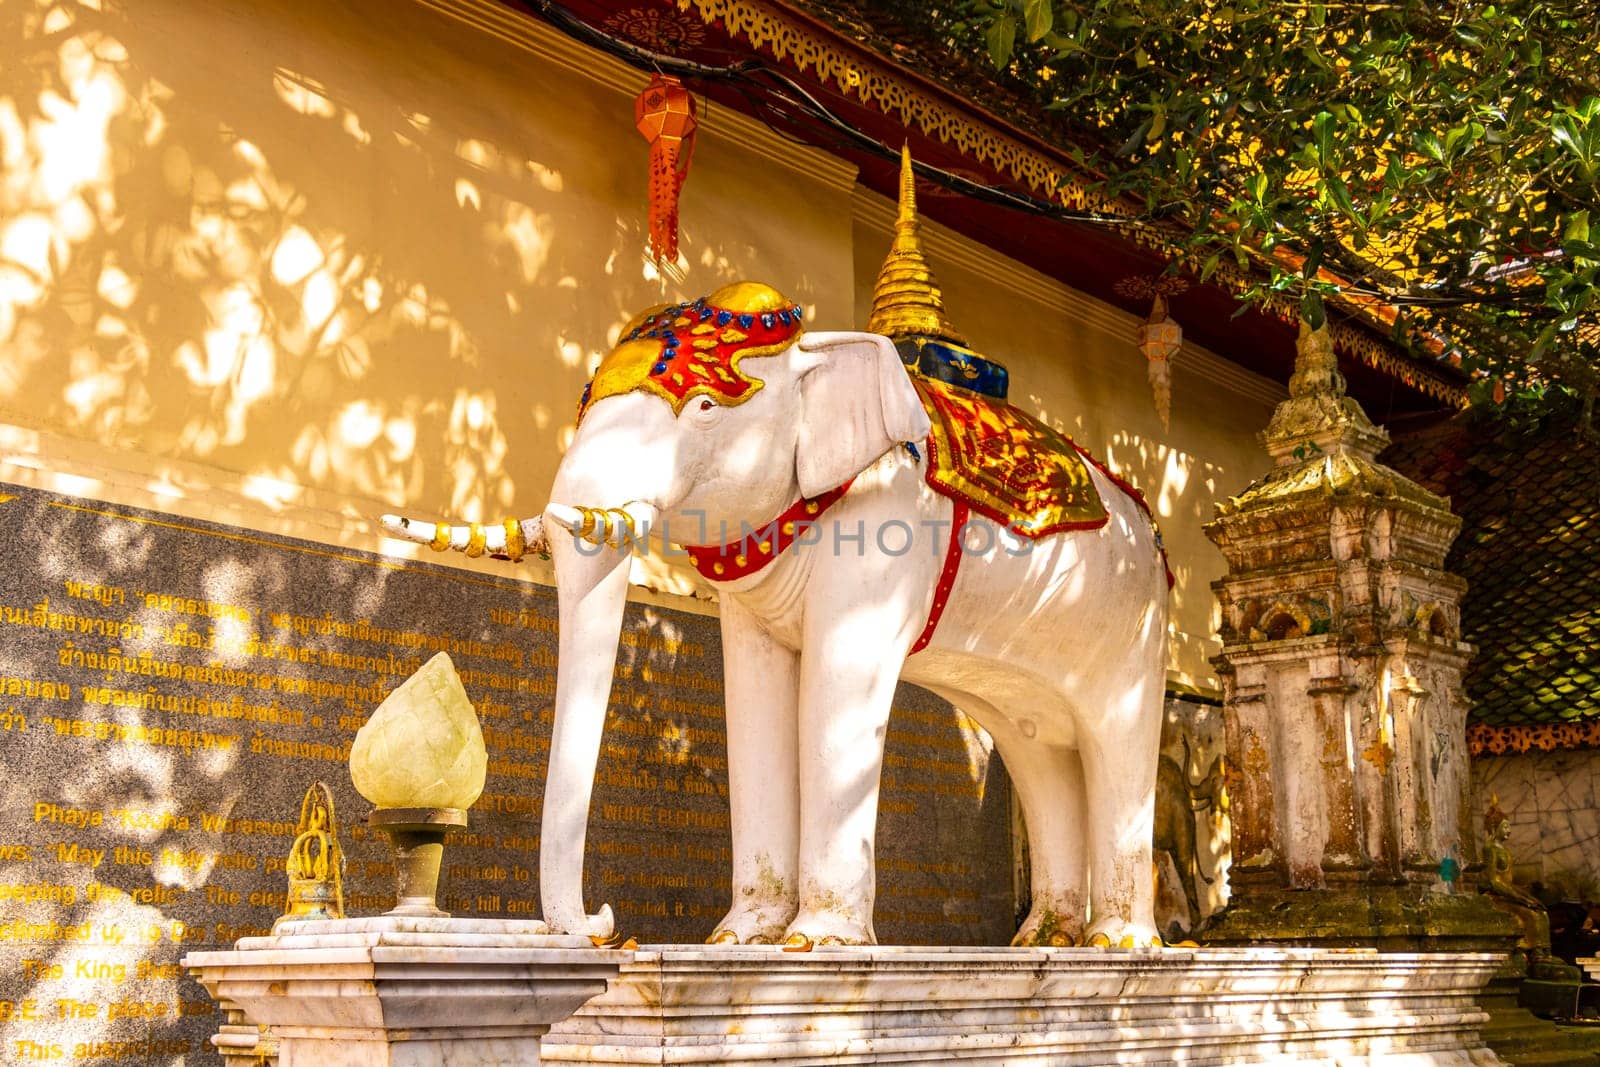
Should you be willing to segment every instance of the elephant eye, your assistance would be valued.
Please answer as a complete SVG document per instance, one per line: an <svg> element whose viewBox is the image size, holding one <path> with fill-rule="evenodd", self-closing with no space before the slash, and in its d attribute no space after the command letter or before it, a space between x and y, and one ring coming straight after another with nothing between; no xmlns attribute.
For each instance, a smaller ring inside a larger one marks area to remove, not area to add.
<svg viewBox="0 0 1600 1067"><path fill-rule="evenodd" d="M709 399L702 398L699 404L699 410L704 411L708 411L715 407L714 402Z"/></svg>

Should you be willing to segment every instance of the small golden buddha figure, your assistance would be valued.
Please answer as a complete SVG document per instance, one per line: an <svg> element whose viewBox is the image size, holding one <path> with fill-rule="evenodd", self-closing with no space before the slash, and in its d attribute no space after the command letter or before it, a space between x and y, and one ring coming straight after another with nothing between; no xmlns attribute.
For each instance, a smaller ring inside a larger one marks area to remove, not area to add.
<svg viewBox="0 0 1600 1067"><path fill-rule="evenodd" d="M343 855L337 839L337 829L332 792L325 783L317 782L305 793L297 836L291 848L286 864L288 883L287 906L285 913L275 924L294 919L319 919L344 918L342 883Z"/></svg>
<svg viewBox="0 0 1600 1067"><path fill-rule="evenodd" d="M1509 817L1499 808L1497 796L1492 794L1484 822L1486 839L1483 853L1486 879L1483 889L1496 907L1518 919L1523 931L1517 947L1525 955L1528 977L1552 981L1581 981L1581 970L1551 956L1549 915L1545 905L1531 893L1515 884L1512 877L1513 857L1506 844L1510 828Z"/></svg>
<svg viewBox="0 0 1600 1067"><path fill-rule="evenodd" d="M1510 831L1509 817L1499 808L1497 796L1492 796L1485 818L1486 839L1484 853L1487 892L1520 907L1544 912L1544 905L1529 892L1516 885L1512 879L1513 858L1505 843Z"/></svg>

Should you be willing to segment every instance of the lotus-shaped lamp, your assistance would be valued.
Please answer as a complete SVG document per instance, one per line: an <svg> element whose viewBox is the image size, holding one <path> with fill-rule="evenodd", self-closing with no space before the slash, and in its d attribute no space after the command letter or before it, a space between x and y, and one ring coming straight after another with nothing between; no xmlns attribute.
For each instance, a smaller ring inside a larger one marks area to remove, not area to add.
<svg viewBox="0 0 1600 1067"><path fill-rule="evenodd" d="M450 828L467 825L466 809L481 795L486 777L487 754L477 716L448 655L439 652L386 698L357 734L349 760L354 787L377 808L368 819L374 828L388 835L396 854L397 904L390 915L445 916L435 904L444 838Z"/></svg>

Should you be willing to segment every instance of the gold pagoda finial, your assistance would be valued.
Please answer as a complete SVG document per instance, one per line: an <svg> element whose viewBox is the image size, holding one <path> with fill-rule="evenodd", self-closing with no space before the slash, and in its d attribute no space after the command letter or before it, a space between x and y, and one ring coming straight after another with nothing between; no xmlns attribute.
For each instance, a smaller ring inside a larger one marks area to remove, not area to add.
<svg viewBox="0 0 1600 1067"><path fill-rule="evenodd" d="M917 222L917 210L915 188L915 173L908 143L903 142L902 148L897 220L896 225L897 233L909 230L914 241Z"/></svg>
<svg viewBox="0 0 1600 1067"><path fill-rule="evenodd" d="M947 319L940 289L922 253L915 195L915 180L909 145L903 145L899 189L899 203L892 246L875 283L873 304L867 330L898 340L914 336L937 338L964 345L966 341Z"/></svg>

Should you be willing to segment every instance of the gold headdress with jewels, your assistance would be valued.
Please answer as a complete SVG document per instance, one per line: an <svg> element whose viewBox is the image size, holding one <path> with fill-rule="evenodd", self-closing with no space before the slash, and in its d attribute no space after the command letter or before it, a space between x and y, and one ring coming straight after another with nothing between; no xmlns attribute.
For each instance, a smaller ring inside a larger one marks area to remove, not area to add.
<svg viewBox="0 0 1600 1067"><path fill-rule="evenodd" d="M605 397L643 390L663 398L677 414L695 396L710 396L727 407L742 403L762 387L762 381L740 370L741 359L779 353L803 333L801 308L771 287L757 282L737 282L692 302L658 306L639 315L624 328L618 346L602 360L579 402L579 420L590 406Z"/></svg>

